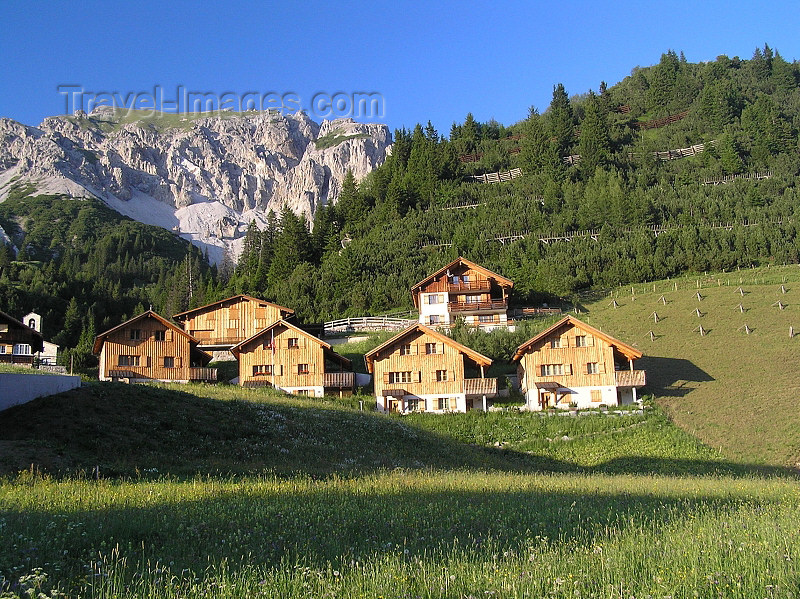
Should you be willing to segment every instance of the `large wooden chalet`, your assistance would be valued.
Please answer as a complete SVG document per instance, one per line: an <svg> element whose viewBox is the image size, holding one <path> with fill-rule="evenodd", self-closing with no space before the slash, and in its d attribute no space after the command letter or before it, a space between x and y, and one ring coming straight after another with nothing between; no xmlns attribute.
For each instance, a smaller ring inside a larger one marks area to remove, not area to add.
<svg viewBox="0 0 800 599"><path fill-rule="evenodd" d="M365 359L367 369L373 376L377 410L385 412L430 411L435 412L465 412L471 409L486 409L488 399L497 396L497 378L485 378L485 372L492 363L491 359L454 341L449 337L423 325L415 324L366 354Z"/></svg>
<svg viewBox="0 0 800 599"><path fill-rule="evenodd" d="M230 349L239 362L239 384L246 387L270 386L294 394L320 397L326 394L343 396L352 394L355 378L350 360L336 353L329 344L286 321L279 320Z"/></svg>
<svg viewBox="0 0 800 599"><path fill-rule="evenodd" d="M453 323L458 316L463 316L467 324L480 327L486 330L507 326L508 292L514 286L512 281L464 258L460 257L416 284L411 289L415 306L419 311L419 323L428 326L447 326Z"/></svg>
<svg viewBox="0 0 800 599"><path fill-rule="evenodd" d="M34 354L43 351L44 343L42 335L34 329L5 313L0 310L0 363L18 364L32 366Z"/></svg>
<svg viewBox="0 0 800 599"><path fill-rule="evenodd" d="M216 381L217 370L205 367L211 359L211 355L198 349L198 340L151 310L137 316L97 336L93 348L94 353L99 356L99 379L105 381L112 380L130 382L165 382Z"/></svg>
<svg viewBox="0 0 800 599"><path fill-rule="evenodd" d="M537 410L575 406L579 408L597 407L601 404L612 406L634 402L637 398L637 389L646 384L645 370L634 370L634 360L643 357L640 351L571 316L567 316L521 345L516 350L512 360L518 364L518 373L521 389L525 396L528 409Z"/></svg>
<svg viewBox="0 0 800 599"><path fill-rule="evenodd" d="M174 315L174 320L182 324L186 333L197 339L200 348L209 351L221 351L228 350L279 320L291 317L295 312L288 308L263 300L246 295L238 295Z"/></svg>

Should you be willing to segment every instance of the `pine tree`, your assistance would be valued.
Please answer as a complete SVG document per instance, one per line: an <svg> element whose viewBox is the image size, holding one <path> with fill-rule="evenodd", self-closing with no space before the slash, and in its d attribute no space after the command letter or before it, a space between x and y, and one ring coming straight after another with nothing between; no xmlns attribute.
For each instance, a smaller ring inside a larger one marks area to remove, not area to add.
<svg viewBox="0 0 800 599"><path fill-rule="evenodd" d="M574 120L572 107L563 84L560 83L554 86L552 100L547 113L550 132L550 134L554 141L558 155L562 157L570 154L570 149L572 145L574 137Z"/></svg>
<svg viewBox="0 0 800 599"><path fill-rule="evenodd" d="M580 169L587 176L592 176L597 168L607 165L609 158L609 136L607 119L600 106L596 94L590 92L585 105L585 116L581 126L581 133L578 152L581 156Z"/></svg>

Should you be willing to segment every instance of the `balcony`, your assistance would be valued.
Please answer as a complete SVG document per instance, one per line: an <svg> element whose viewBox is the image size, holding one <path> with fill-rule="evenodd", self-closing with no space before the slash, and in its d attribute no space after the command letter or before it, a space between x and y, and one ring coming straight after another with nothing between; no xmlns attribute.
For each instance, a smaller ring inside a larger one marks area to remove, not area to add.
<svg viewBox="0 0 800 599"><path fill-rule="evenodd" d="M354 373L344 371L342 372L327 372L323 374L323 387L328 388L352 389L354 387L355 377Z"/></svg>
<svg viewBox="0 0 800 599"><path fill-rule="evenodd" d="M616 385L619 387L643 387L646 383L646 375L644 370L620 370L615 372L616 378Z"/></svg>
<svg viewBox="0 0 800 599"><path fill-rule="evenodd" d="M489 291L491 288L491 282L488 280L480 280L476 281L466 281L468 282L461 281L458 283L449 283L447 286L447 291L451 293L485 291Z"/></svg>
<svg viewBox="0 0 800 599"><path fill-rule="evenodd" d="M33 365L33 355L25 354L0 354L0 363L12 364Z"/></svg>
<svg viewBox="0 0 800 599"><path fill-rule="evenodd" d="M507 310L507 300L495 299L494 300L482 302L452 302L448 303L448 308L450 312L474 312L496 310Z"/></svg>
<svg viewBox="0 0 800 599"><path fill-rule="evenodd" d="M205 337L199 333L191 332L190 333L198 339L198 347L202 348L215 347L231 347L247 339L243 336L213 337Z"/></svg>
<svg viewBox="0 0 800 599"><path fill-rule="evenodd" d="M494 396L497 394L498 380L497 378L469 378L464 380L464 393L468 396L480 396L484 395L489 396Z"/></svg>
<svg viewBox="0 0 800 599"><path fill-rule="evenodd" d="M189 380L197 382L217 382L217 368L195 367L191 367L189 370Z"/></svg>

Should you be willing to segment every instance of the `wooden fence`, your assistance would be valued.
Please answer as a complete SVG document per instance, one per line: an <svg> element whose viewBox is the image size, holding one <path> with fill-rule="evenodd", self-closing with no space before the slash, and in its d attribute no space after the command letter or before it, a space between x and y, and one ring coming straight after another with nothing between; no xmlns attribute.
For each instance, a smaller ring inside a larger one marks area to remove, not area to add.
<svg viewBox="0 0 800 599"><path fill-rule="evenodd" d="M404 330L418 321L409 319L386 317L355 317L335 320L324 323L324 332L326 335L337 332L371 331L390 330Z"/></svg>
<svg viewBox="0 0 800 599"><path fill-rule="evenodd" d="M717 178L706 179L703 181L703 185L717 185L726 184L738 180L762 180L772 178L772 171L767 171L762 173L740 174L734 175L730 175Z"/></svg>
<svg viewBox="0 0 800 599"><path fill-rule="evenodd" d="M683 119L689 114L688 109L679 113L665 117L645 122L637 122L633 123L633 127L640 129L649 129L660 128Z"/></svg>
<svg viewBox="0 0 800 599"><path fill-rule="evenodd" d="M508 171L502 172L488 173L480 175L476 175L470 176L473 180L484 183L496 183L509 181L518 177L522 176L522 172L520 168L516 168Z"/></svg>

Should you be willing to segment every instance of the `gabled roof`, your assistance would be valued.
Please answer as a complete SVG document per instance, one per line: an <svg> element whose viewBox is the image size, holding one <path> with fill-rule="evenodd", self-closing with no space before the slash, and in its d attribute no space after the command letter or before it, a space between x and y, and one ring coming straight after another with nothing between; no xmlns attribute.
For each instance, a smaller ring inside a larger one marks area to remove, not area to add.
<svg viewBox="0 0 800 599"><path fill-rule="evenodd" d="M372 373L375 359L381 351L408 336L414 333L424 333L430 335L464 354L479 365L486 366L490 366L492 362L491 359L455 341L449 337L432 329L420 324L414 324L364 355L368 372Z"/></svg>
<svg viewBox="0 0 800 599"><path fill-rule="evenodd" d="M240 294L217 301L191 310L189 310L173 315L173 318L180 321L185 319L190 315L200 312L212 307L234 300L244 299L249 301L253 301L258 303L270 305L287 314L291 314L295 313L292 309L264 300L244 294Z"/></svg>
<svg viewBox="0 0 800 599"><path fill-rule="evenodd" d="M351 361L333 350L331 345L290 323L282 319L273 323L267 327L259 331L247 339L232 347L229 351L238 359L244 346L252 342L269 333L278 326L282 326L299 334L315 343L319 344L329 357L336 359L344 364L351 365Z"/></svg>
<svg viewBox="0 0 800 599"><path fill-rule="evenodd" d="M192 343L197 344L198 340L176 325L170 322L151 310L147 311L124 322L102 333L96 337L93 348L93 354L99 354L105 341L106 337L129 325L146 318L151 317L155 319L170 329L184 336Z"/></svg>
<svg viewBox="0 0 800 599"><path fill-rule="evenodd" d="M31 350L35 352L41 352L44 348L43 344L44 344L43 336L38 332L36 330L29 327L22 322L12 317L4 312L0 311L0 321L4 321L13 326L22 330L23 333L28 334L33 338L35 344L31 344Z"/></svg>
<svg viewBox="0 0 800 599"><path fill-rule="evenodd" d="M417 283L410 289L413 295L415 290L450 269L459 264L463 264L471 269L481 273L490 278L496 280L498 284L504 287L513 287L513 281L462 257L459 257Z"/></svg>
<svg viewBox="0 0 800 599"><path fill-rule="evenodd" d="M621 353L629 359L638 359L642 357L642 352L631 346L577 319L572 316L568 315L551 326L538 334L519 346L512 357L512 361L517 361L534 345L565 324L569 324L596 337L604 340L613 346Z"/></svg>

